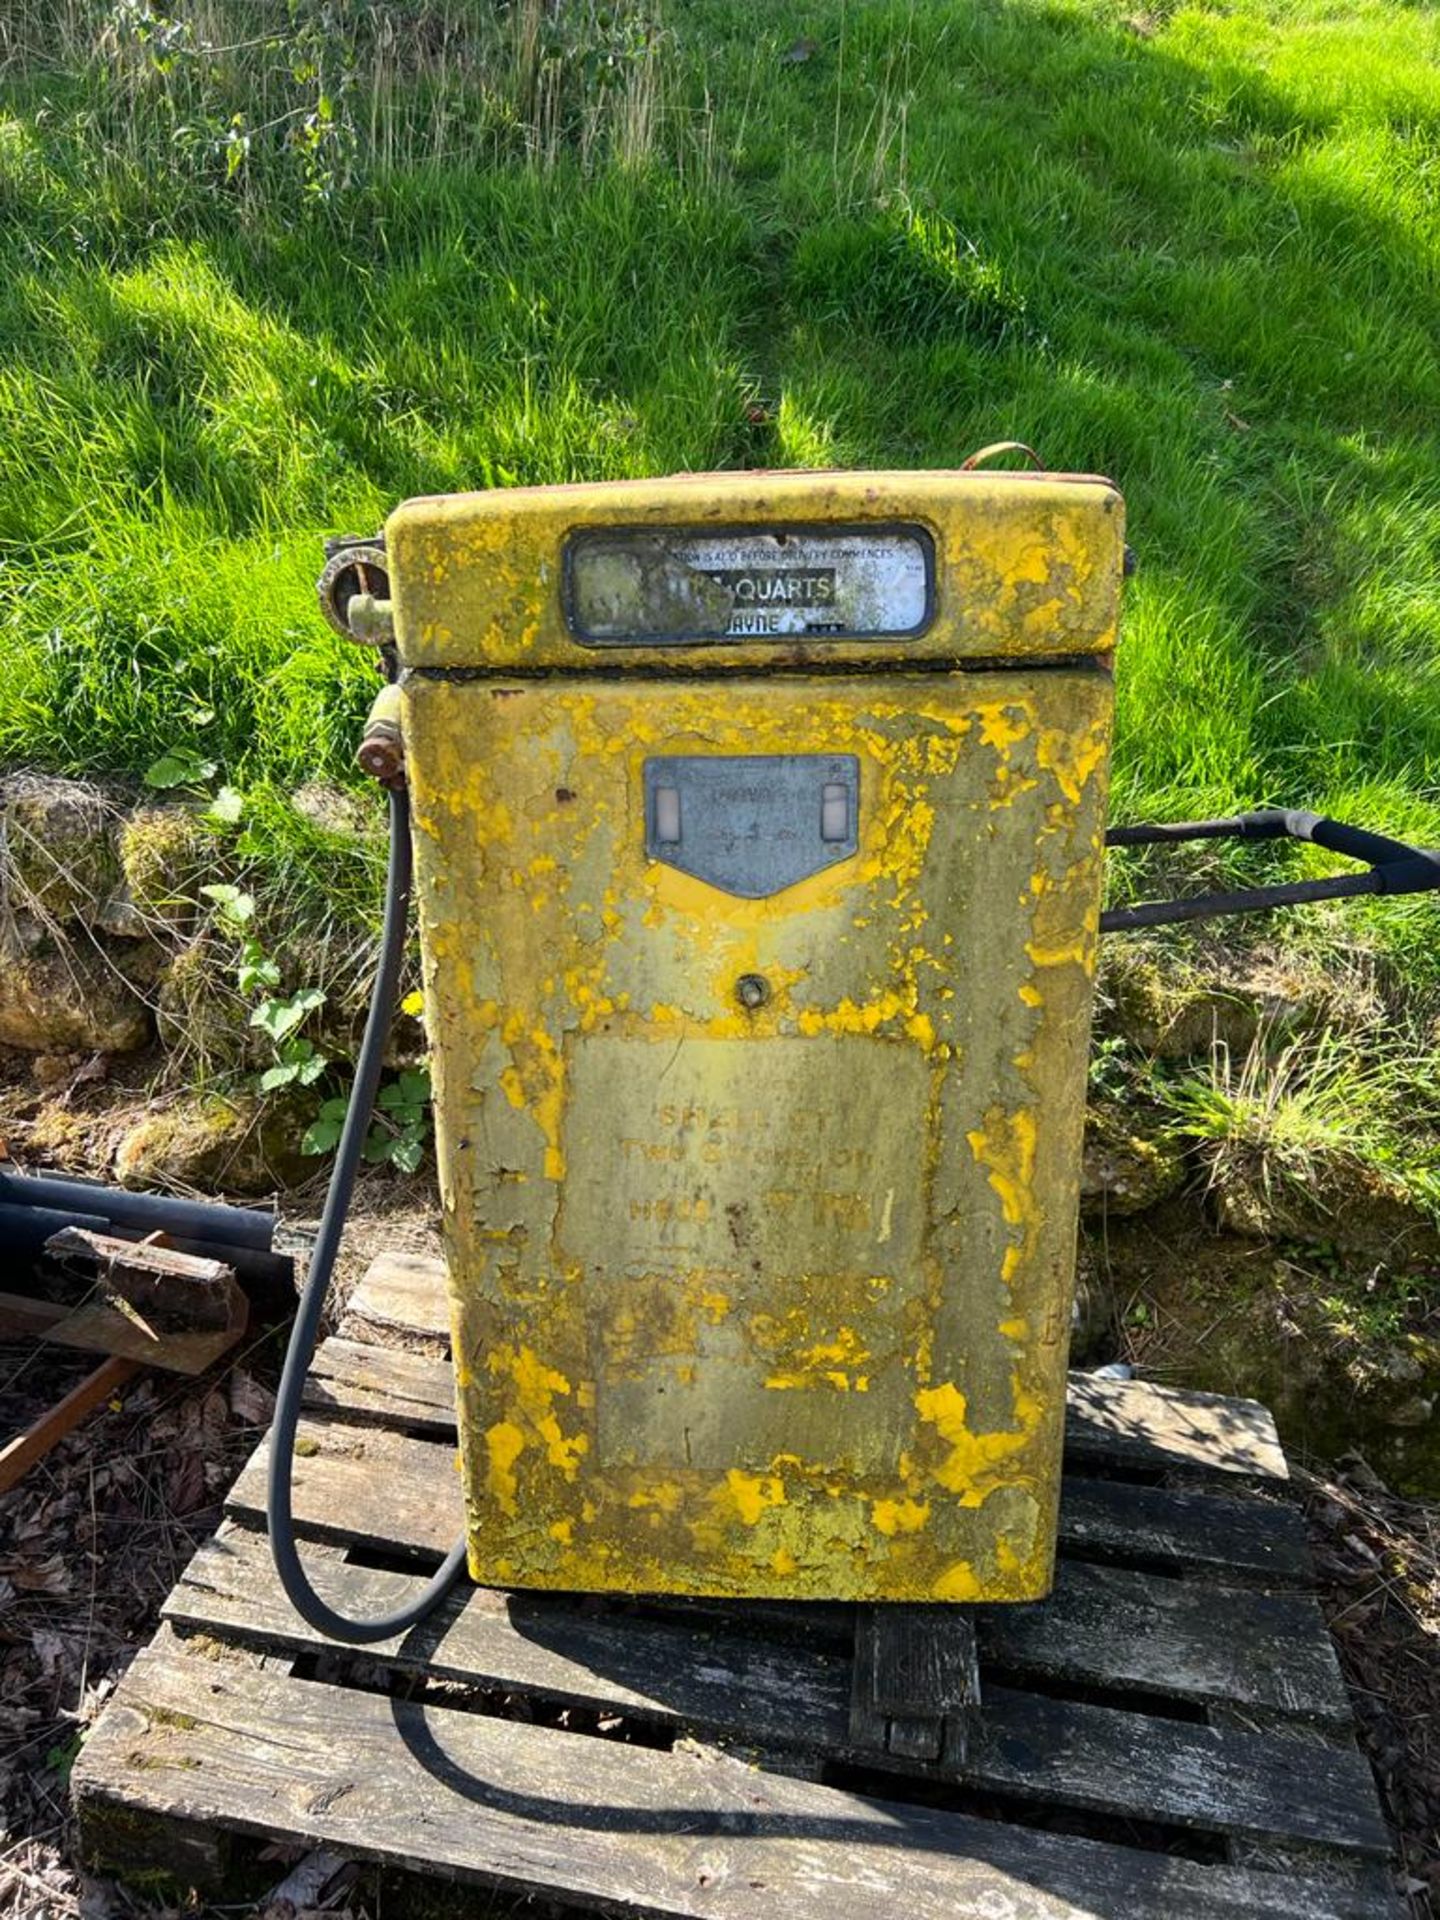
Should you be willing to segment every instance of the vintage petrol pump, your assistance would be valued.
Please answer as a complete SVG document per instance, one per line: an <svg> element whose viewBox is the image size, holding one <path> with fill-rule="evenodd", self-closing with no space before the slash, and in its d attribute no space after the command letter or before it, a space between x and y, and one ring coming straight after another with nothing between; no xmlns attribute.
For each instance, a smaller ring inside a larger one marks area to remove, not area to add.
<svg viewBox="0 0 1440 1920"><path fill-rule="evenodd" d="M472 1577L505 1587L932 1604L1032 1600L1048 1591L1054 1557L1092 976L1099 930L1114 649L1125 552L1120 494L1095 476L968 472L737 473L412 500L391 516L383 544L341 544L325 577L339 623L382 642L394 672L361 757L392 784L391 906L374 1023L381 1037L401 948L413 834ZM459 1547L420 1604L387 1622L344 1621L307 1588L289 1529L289 1456L299 1389L380 1064L371 1033L277 1416L271 1507L277 1560L296 1606L339 1638L376 1638L412 1621L465 1564ZM1440 881L1436 857L1305 814L1271 813L1114 835L1124 840L1297 833L1374 863L1363 879L1307 881L1107 916L1125 926Z"/></svg>
<svg viewBox="0 0 1440 1920"><path fill-rule="evenodd" d="M740 474L415 500L387 528L449 1261L472 1575L485 1584L834 1599L1027 1599L1047 1591L1054 1545L1092 970L1097 941L1123 507L1104 480L1003 474Z"/></svg>

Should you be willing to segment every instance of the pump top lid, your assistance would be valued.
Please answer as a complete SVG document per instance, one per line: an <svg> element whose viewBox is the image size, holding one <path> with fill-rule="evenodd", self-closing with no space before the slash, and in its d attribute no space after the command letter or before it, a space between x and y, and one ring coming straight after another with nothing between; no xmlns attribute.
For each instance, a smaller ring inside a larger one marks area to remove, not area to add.
<svg viewBox="0 0 1440 1920"><path fill-rule="evenodd" d="M400 660L406 669L494 672L741 669L1035 661L1107 654L1114 647L1123 561L1124 502L1110 482L1096 476L927 470L912 472L736 472L426 497L405 502L389 519L386 536Z"/></svg>

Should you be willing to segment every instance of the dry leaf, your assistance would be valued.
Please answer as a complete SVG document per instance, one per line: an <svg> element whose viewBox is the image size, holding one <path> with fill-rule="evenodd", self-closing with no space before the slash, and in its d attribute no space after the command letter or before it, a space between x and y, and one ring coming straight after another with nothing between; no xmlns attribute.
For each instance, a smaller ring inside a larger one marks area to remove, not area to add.
<svg viewBox="0 0 1440 1920"><path fill-rule="evenodd" d="M243 1424L256 1427L269 1426L276 1398L250 1374L242 1369L236 1368L231 1375L229 1383L229 1407L234 1418Z"/></svg>
<svg viewBox="0 0 1440 1920"><path fill-rule="evenodd" d="M6 1564L4 1571L17 1589L23 1592L57 1595L67 1594L73 1590L73 1572L62 1554L55 1554L43 1559L26 1560L17 1557Z"/></svg>

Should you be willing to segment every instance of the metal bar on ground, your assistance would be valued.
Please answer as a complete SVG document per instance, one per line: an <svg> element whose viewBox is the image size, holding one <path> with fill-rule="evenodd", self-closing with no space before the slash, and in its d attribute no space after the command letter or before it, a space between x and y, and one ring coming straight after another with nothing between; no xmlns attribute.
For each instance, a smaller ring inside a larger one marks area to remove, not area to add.
<svg viewBox="0 0 1440 1920"><path fill-rule="evenodd" d="M138 1362L111 1356L23 1432L0 1448L0 1494L12 1488L29 1468L48 1453L79 1424L81 1420L141 1370Z"/></svg>

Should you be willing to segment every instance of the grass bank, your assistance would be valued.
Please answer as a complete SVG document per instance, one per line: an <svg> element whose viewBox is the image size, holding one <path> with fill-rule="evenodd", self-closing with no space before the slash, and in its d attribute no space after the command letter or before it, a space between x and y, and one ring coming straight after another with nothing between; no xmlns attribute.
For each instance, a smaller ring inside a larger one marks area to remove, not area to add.
<svg viewBox="0 0 1440 1920"><path fill-rule="evenodd" d="M1187 816L1264 802L1306 804L1440 844L1440 16L1400 0L1235 0L1226 6L1121 0L775 0L777 4L426 0L342 8L295 0L24 0L0 25L0 616L5 665L0 764L134 776L178 746L244 798L217 847L221 875L253 886L271 945L353 956L378 885L375 848L337 839L288 797L316 778L344 784L370 675L312 609L321 535L369 528L410 492L726 466L946 465L996 437L1024 438L1053 466L1109 471L1125 490L1138 558L1119 661L1118 817ZM1292 946L1379 974L1421 1053L1440 995L1434 903L1342 907L1286 925ZM1324 870L1325 855L1288 849L1267 858L1291 871Z"/></svg>

